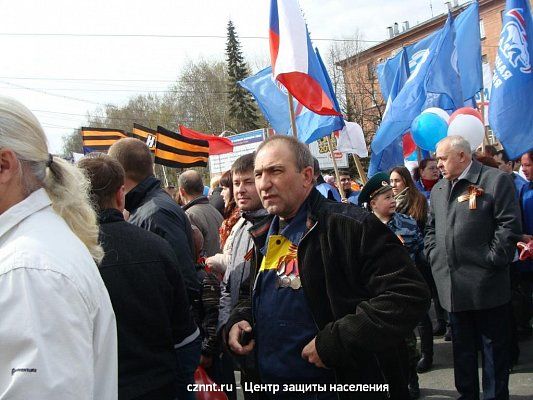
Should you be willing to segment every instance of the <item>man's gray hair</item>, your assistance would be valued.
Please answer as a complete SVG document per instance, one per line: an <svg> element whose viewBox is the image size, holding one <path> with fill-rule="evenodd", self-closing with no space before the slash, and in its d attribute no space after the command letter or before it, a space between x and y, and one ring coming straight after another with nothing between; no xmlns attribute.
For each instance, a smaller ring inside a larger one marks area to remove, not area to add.
<svg viewBox="0 0 533 400"><path fill-rule="evenodd" d="M295 138L291 136L281 135L275 135L270 137L260 144L255 153L256 157L261 150L267 146L272 143L281 141L290 149L292 154L294 155L296 167L298 171L301 171L307 167L313 167L314 163L314 159L308 147L304 143L300 142Z"/></svg>
<svg viewBox="0 0 533 400"><path fill-rule="evenodd" d="M461 136L457 135L452 135L446 137L437 143L437 147L445 143L449 143L451 148L457 151L461 152L461 151L468 155L472 155L471 145L466 139Z"/></svg>

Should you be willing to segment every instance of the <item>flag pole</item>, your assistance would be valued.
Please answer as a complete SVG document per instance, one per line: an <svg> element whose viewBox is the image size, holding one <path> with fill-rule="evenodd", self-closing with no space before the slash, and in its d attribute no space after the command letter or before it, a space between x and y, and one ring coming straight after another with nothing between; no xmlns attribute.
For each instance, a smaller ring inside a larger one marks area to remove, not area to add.
<svg viewBox="0 0 533 400"><path fill-rule="evenodd" d="M359 156L353 153L352 154L353 158L359 175L364 186L368 181L367 175L365 174L364 169L361 163Z"/></svg>
<svg viewBox="0 0 533 400"><path fill-rule="evenodd" d="M488 129L486 124L485 123L485 103L484 88L483 88L480 93L481 97L481 103L480 110L484 127L484 140L482 143L482 151L484 154L485 150L485 140L490 146L491 142L488 135Z"/></svg>
<svg viewBox="0 0 533 400"><path fill-rule="evenodd" d="M327 135L329 136L326 136L330 152L330 156L331 156L334 168L336 179L338 183L338 187L341 197L342 202L346 202L346 196L343 188L340 182L340 176L338 168L335 157L334 157L332 141L331 140L331 135Z"/></svg>
<svg viewBox="0 0 533 400"><path fill-rule="evenodd" d="M165 188L169 186L168 180L166 172L166 167L164 166L162 166L163 173L165 184Z"/></svg>
<svg viewBox="0 0 533 400"><path fill-rule="evenodd" d="M298 138L298 134L295 119L295 115L293 107L293 97L289 91L288 94L288 103L291 121L291 125L294 138Z"/></svg>

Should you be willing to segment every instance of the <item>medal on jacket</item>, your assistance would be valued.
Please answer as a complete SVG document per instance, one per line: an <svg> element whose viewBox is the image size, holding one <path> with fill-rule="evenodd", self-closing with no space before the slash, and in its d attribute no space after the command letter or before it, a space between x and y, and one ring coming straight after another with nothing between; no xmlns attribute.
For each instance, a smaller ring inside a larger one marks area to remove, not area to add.
<svg viewBox="0 0 533 400"><path fill-rule="evenodd" d="M474 185L469 185L467 193L464 194L458 197L458 202L463 202L468 200L469 202L469 210L473 210L477 208L477 203L476 198L482 195L483 195L484 191L483 189L478 187Z"/></svg>

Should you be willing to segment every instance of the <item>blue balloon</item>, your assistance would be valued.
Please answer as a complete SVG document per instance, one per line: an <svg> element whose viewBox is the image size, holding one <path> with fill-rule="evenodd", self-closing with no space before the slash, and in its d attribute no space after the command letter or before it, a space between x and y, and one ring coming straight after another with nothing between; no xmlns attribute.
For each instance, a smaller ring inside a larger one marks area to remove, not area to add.
<svg viewBox="0 0 533 400"><path fill-rule="evenodd" d="M446 121L436 114L430 113L423 113L414 119L411 125L411 131L413 139L417 146L424 150L431 151L435 151L438 142L447 136L447 132L448 126Z"/></svg>

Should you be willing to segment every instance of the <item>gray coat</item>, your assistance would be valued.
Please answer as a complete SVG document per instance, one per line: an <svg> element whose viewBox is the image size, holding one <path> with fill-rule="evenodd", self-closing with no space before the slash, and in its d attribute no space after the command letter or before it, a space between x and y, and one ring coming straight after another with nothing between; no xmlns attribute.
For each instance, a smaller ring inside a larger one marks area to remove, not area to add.
<svg viewBox="0 0 533 400"><path fill-rule="evenodd" d="M254 224L269 215L265 209L261 209L255 211L243 213L243 217L236 223L240 225L236 231L233 238L231 257L221 284L221 296L219 304L219 314L218 329L221 329L226 323L233 309L236 305L239 299L239 295L242 282L248 278L250 273L250 260L245 258L246 254L253 248L254 243L248 231Z"/></svg>
<svg viewBox="0 0 533 400"><path fill-rule="evenodd" d="M488 309L502 305L510 301L509 263L512 261L521 229L520 225L518 204L515 198L513 183L508 174L474 161L465 178L458 181L452 188L452 183L442 178L433 188L430 199L430 214L425 237L425 252L431 265L441 304L446 310L454 312ZM469 201L458 202L458 197L467 192L470 185L474 185L484 190L483 194L476 198L477 209L469 210Z"/></svg>
<svg viewBox="0 0 533 400"><path fill-rule="evenodd" d="M183 207L183 209L189 218L191 224L196 226L201 232L204 239L203 256L208 257L212 256L220 252L220 242L219 229L222 223L223 218L219 211L210 204L208 199L204 195L192 201Z"/></svg>

